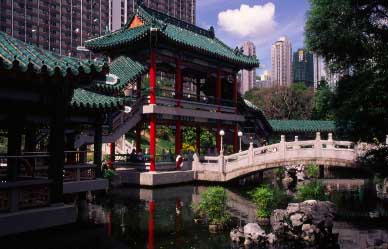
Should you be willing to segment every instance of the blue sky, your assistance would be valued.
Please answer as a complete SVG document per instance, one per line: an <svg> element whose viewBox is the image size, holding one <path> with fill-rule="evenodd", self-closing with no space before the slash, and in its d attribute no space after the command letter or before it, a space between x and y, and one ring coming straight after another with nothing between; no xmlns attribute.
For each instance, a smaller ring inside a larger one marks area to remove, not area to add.
<svg viewBox="0 0 388 249"><path fill-rule="evenodd" d="M255 42L257 55L261 64L261 68L257 71L260 73L265 70L271 70L270 54L271 44L284 35L288 37L292 43L293 51L304 46L304 26L306 19L306 12L309 8L308 0L274 0L270 1L266 0L197 0L197 25L206 28L213 26L216 32L216 36L232 47L241 46L242 42L249 40Z"/></svg>

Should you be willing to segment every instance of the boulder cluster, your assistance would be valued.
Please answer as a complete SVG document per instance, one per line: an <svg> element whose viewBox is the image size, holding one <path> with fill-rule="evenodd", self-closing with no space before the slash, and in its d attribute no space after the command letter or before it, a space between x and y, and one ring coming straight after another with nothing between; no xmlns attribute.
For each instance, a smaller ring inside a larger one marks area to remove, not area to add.
<svg viewBox="0 0 388 249"><path fill-rule="evenodd" d="M250 223L244 226L244 228L236 228L231 231L230 236L233 242L238 243L242 243L244 240L244 246L255 245L260 246L266 244L274 244L280 242L294 242L301 245L312 246L323 244L327 246L336 244L338 239L338 235L332 233L333 222L336 210L335 205L328 201L320 201L311 200L300 203L289 203L286 209L278 209L274 210L270 218L271 224L271 233L267 234L265 232L257 223Z"/></svg>
<svg viewBox="0 0 388 249"><path fill-rule="evenodd" d="M301 165L289 165L285 167L285 175L283 179L282 178L282 183L285 188L288 189L292 188L298 182L304 181L305 179L304 168L305 168L303 164L299 164Z"/></svg>

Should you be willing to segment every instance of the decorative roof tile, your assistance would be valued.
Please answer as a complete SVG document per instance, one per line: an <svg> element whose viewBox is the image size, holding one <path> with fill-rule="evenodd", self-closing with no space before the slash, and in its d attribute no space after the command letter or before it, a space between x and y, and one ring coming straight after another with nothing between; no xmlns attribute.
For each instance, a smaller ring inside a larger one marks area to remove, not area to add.
<svg viewBox="0 0 388 249"><path fill-rule="evenodd" d="M150 35L151 29L155 29L163 37L179 45L184 46L199 53L210 55L215 57L241 66L245 68L259 67L259 62L256 57L244 55L239 49L232 49L214 37L214 30L206 30L196 26L159 12L140 5L134 15L138 15L144 22L144 25L133 28L129 28L129 23L120 30L101 37L96 38L85 42L86 47L92 50L99 51L109 48L122 47L132 43L146 36Z"/></svg>
<svg viewBox="0 0 388 249"><path fill-rule="evenodd" d="M50 76L54 75L56 71L59 71L60 76L64 77L70 73L76 76L81 73L89 74L95 72L100 72L105 68L107 68L107 64L102 61L94 61L80 60L76 58L61 56L39 48L34 45L28 44L12 37L3 32L0 32L0 68L7 69L5 70L17 69L23 72L30 70L37 74L45 72Z"/></svg>
<svg viewBox="0 0 388 249"><path fill-rule="evenodd" d="M124 107L124 98L109 96L97 93L87 90L79 88L74 90L74 94L72 99L69 105L73 108L90 109L119 109Z"/></svg>
<svg viewBox="0 0 388 249"><path fill-rule="evenodd" d="M316 120L269 120L269 122L272 127L274 132L334 132L336 128L335 129L335 125L334 121Z"/></svg>

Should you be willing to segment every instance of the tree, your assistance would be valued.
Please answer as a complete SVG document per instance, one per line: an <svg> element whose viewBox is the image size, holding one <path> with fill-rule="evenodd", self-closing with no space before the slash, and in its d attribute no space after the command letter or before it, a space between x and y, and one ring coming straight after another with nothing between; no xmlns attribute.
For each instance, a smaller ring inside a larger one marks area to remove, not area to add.
<svg viewBox="0 0 388 249"><path fill-rule="evenodd" d="M328 85L326 81L321 81L317 90L314 97L314 106L313 110L312 119L319 120L332 120L334 119L334 115L332 107L333 102L334 94Z"/></svg>
<svg viewBox="0 0 388 249"><path fill-rule="evenodd" d="M314 93L312 89L308 88L302 83L296 83L289 87L260 88L252 89L245 94L245 97L250 101L262 109L267 118L272 119L310 119L312 114Z"/></svg>
<svg viewBox="0 0 388 249"><path fill-rule="evenodd" d="M338 129L342 135L354 140L362 139L371 141L375 137L382 139L388 132L388 10L388 1L384 0L311 0L311 9L308 14L308 20L306 26L306 40L308 48L325 58L332 72L344 75L339 82L333 100L334 117Z"/></svg>

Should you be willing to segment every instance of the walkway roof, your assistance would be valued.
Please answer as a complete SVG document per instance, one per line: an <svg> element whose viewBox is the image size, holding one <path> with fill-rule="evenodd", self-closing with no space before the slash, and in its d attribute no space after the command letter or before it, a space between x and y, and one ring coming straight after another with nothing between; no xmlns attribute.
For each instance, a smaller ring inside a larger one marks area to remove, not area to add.
<svg viewBox="0 0 388 249"><path fill-rule="evenodd" d="M269 122L272 127L274 132L284 132L288 133L293 132L334 132L336 128L335 129L335 125L334 121L316 120L269 120Z"/></svg>

